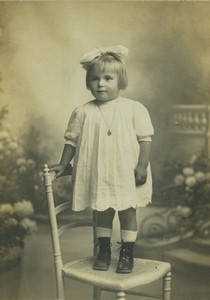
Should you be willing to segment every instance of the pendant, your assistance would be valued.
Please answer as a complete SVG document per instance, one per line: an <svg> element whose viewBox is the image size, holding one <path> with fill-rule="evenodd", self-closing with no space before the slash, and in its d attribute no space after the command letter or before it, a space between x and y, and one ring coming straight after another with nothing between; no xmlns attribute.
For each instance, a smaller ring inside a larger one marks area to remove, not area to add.
<svg viewBox="0 0 210 300"><path fill-rule="evenodd" d="M108 137L109 136L113 133L109 130L107 132Z"/></svg>

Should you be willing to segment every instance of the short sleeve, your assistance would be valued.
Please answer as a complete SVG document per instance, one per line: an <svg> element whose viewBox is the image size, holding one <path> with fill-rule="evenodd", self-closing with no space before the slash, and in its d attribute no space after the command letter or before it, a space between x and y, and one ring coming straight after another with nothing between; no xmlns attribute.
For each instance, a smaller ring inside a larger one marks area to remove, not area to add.
<svg viewBox="0 0 210 300"><path fill-rule="evenodd" d="M136 101L134 101L133 109L133 113L134 127L136 133L137 139L139 142L146 141L151 141L151 137L154 133L154 131L150 116L145 106L140 103Z"/></svg>
<svg viewBox="0 0 210 300"><path fill-rule="evenodd" d="M65 132L64 137L66 140L65 144L69 144L75 147L76 147L77 141L79 136L81 132L83 121L83 110L81 105L80 107L78 107L73 111L69 120L67 128Z"/></svg>

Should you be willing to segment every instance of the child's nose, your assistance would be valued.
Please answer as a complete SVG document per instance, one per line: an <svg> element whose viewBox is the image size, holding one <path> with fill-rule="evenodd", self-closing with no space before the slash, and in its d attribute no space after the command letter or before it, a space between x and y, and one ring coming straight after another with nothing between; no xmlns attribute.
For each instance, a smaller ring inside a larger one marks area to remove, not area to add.
<svg viewBox="0 0 210 300"><path fill-rule="evenodd" d="M104 83L103 79L99 79L98 81L98 85L101 86L105 85L104 84Z"/></svg>

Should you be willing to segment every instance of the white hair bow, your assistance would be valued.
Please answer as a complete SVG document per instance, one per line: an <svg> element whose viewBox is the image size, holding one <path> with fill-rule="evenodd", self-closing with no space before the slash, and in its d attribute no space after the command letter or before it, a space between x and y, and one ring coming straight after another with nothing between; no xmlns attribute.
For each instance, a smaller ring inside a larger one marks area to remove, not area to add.
<svg viewBox="0 0 210 300"><path fill-rule="evenodd" d="M125 47L121 45L119 45L117 46L107 47L97 48L85 54L83 58L80 62L85 70L87 70L87 68L88 64L96 58L106 53L112 53L116 55L122 62L123 64L125 61L126 56L127 58L128 53L128 49Z"/></svg>

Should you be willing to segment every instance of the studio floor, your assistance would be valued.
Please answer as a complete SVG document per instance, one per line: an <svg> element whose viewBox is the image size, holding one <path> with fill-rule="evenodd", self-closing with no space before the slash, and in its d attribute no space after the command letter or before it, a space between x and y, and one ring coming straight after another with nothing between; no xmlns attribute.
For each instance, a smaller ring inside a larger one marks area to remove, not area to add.
<svg viewBox="0 0 210 300"><path fill-rule="evenodd" d="M55 299L55 291L54 270L51 245L50 233L48 224L41 223L36 234L27 238L22 262L12 269L0 274L0 300L51 300ZM209 282L210 276L210 270L186 265L176 266L172 265L173 269L172 286L172 300L208 300L210 293L210 286ZM67 237L63 238L62 242L64 249L64 262L68 257L75 258L91 255L92 251L91 234L91 228L78 228ZM74 281L67 280L66 289L67 300L85 300L91 299L92 289L90 286ZM102 295L102 300L114 300L115 296L110 293L104 292ZM159 288L160 283L157 283L150 287L150 292ZM128 295L126 299L131 300L138 299L138 297ZM142 300L147 299L143 297Z"/></svg>

